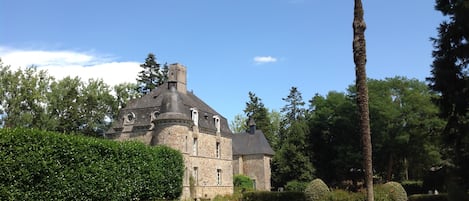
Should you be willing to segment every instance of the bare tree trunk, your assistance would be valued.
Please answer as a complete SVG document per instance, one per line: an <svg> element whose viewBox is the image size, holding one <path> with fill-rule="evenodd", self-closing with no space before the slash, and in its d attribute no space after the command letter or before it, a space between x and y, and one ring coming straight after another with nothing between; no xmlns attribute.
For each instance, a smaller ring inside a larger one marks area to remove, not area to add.
<svg viewBox="0 0 469 201"><path fill-rule="evenodd" d="M364 166L365 172L365 182L367 189L367 201L374 201L373 188L372 156L371 136L370 131L369 117L368 94L366 71L366 42L364 33L366 28L366 25L363 16L363 9L361 0L355 0L353 27L354 32L353 43L353 52L355 65L357 94L357 100L360 116L360 128L362 136Z"/></svg>
<svg viewBox="0 0 469 201"><path fill-rule="evenodd" d="M386 178L386 182L391 181L393 172L394 158L392 152L389 156L388 161L387 174Z"/></svg>

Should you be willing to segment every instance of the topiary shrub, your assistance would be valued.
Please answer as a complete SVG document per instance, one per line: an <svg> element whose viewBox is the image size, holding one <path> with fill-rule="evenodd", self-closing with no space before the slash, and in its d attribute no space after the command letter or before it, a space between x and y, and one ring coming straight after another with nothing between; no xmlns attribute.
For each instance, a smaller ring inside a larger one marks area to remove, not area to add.
<svg viewBox="0 0 469 201"><path fill-rule="evenodd" d="M320 179L315 179L309 183L305 190L305 196L307 201L322 201L324 198L330 191L327 185Z"/></svg>
<svg viewBox="0 0 469 201"><path fill-rule="evenodd" d="M302 182L295 180L291 181L290 181L285 185L285 189L286 191L295 192L304 192L308 184L308 182Z"/></svg>
<svg viewBox="0 0 469 201"><path fill-rule="evenodd" d="M394 201L406 201L408 200L406 191L405 190L400 183L391 181L384 184L383 187L386 192L391 200Z"/></svg>

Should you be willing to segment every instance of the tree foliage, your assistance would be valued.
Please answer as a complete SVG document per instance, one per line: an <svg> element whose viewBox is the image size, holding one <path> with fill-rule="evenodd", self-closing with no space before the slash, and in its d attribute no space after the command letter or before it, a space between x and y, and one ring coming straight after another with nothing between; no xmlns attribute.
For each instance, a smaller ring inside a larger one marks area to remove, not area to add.
<svg viewBox="0 0 469 201"><path fill-rule="evenodd" d="M436 101L446 122L445 128L443 132L446 148L446 155L451 162L456 168L461 183L468 187L469 179L469 172L465 170L469 169L469 83L469 3L464 0L457 0L453 1L443 0L436 0L436 10L440 11L443 15L449 18L438 26L438 37L432 39L434 46L433 56L434 60L432 66L430 81L430 87L441 95Z"/></svg>
<svg viewBox="0 0 469 201"><path fill-rule="evenodd" d="M375 168L387 181L414 178L421 178L429 167L440 163L439 144L439 133L441 130L442 122L438 115L438 108L431 101L435 96L424 83L414 79L409 79L402 77L395 77L382 80L375 80L371 79L368 81L370 101L371 130L373 134L373 142L375 158Z"/></svg>
<svg viewBox="0 0 469 201"><path fill-rule="evenodd" d="M141 95L147 94L152 90L163 84L167 79L168 67L166 64L161 69L161 64L158 63L154 54L153 53L149 53L143 64L139 64L142 69L138 74L137 83L137 90Z"/></svg>
<svg viewBox="0 0 469 201"><path fill-rule="evenodd" d="M117 101L116 105L117 109L120 109L126 107L126 104L131 100L136 99L141 97L141 94L136 90L137 88L137 84L135 83L122 83L115 85L113 88Z"/></svg>
<svg viewBox="0 0 469 201"><path fill-rule="evenodd" d="M234 118L230 123L230 129L235 133L240 133L245 132L248 130L248 126L247 126L246 122L248 119L248 118L241 114L236 114Z"/></svg>
<svg viewBox="0 0 469 201"><path fill-rule="evenodd" d="M45 112L46 110L45 106L47 102L45 95L48 91L49 84L52 78L44 71L39 71L33 66L23 70L19 69L15 71L11 70L10 66L3 66L0 60L0 97L0 103L2 110L2 114L5 127L31 127L42 128L48 121L48 117Z"/></svg>
<svg viewBox="0 0 469 201"><path fill-rule="evenodd" d="M304 117L304 113L305 111L304 106L305 104L303 100L301 92L296 88L298 87L292 87L291 86L289 95L285 98L281 99L286 102L286 104L281 110L282 113L284 113L285 126L287 127L294 121L299 120Z"/></svg>
<svg viewBox="0 0 469 201"><path fill-rule="evenodd" d="M313 154L308 150L307 141L307 137L309 133L309 129L306 121L304 117L304 113L305 109L302 107L304 103L302 99L301 94L296 87L292 87L288 96L289 97L282 99L287 102L286 105L281 111L285 114L284 117L282 127L280 132L282 137L279 142L279 148L273 158L272 165L273 169L272 171L274 186L284 186L287 182L295 180L302 181L309 181L313 179L315 171L310 159L310 154Z"/></svg>
<svg viewBox="0 0 469 201"><path fill-rule="evenodd" d="M274 134L273 126L270 117L268 109L266 108L262 102L262 99L256 96L256 94L252 92L248 92L249 97L249 101L247 103L246 101L246 106L244 110L243 110L247 118L245 120L246 128L249 128L248 122L249 118L253 118L256 124L256 128L263 131L264 134L266 138L271 145L276 143L276 137Z"/></svg>
<svg viewBox="0 0 469 201"><path fill-rule="evenodd" d="M318 178L322 178L328 183L334 184L344 180L358 181L362 164L362 158L359 133L356 104L354 104L354 99L343 93L331 91L324 97L317 93L310 101L310 108L307 114L310 131L308 142L309 146L314 154L312 155L311 159L317 170L316 174Z"/></svg>
<svg viewBox="0 0 469 201"><path fill-rule="evenodd" d="M66 77L60 80L56 80L45 71L39 70L35 67L21 68L13 70L8 66L4 66L0 62L0 110L3 126L12 128L15 127L36 128L46 130L70 133L80 133L95 136L101 135L109 126L113 117L117 114L118 106L132 95L125 90L120 92L117 97L112 96L111 88L100 79L91 79L86 82L77 77L74 78Z"/></svg>
<svg viewBox="0 0 469 201"><path fill-rule="evenodd" d="M379 176L386 180L421 179L430 167L441 163L439 132L444 124L438 116L438 109L431 101L432 97L436 96L423 82L413 79L409 79L402 77L395 77L382 80L368 80L370 103L371 132L373 133L373 150L375 175ZM335 92L329 92L326 96L316 95L310 100L310 108L307 113L310 132L308 143L313 153L311 159L317 171L315 175L334 185L343 180L350 180L356 182L363 173L361 168L362 160L357 113L359 113L355 104L356 90L355 86L350 86L347 93Z"/></svg>

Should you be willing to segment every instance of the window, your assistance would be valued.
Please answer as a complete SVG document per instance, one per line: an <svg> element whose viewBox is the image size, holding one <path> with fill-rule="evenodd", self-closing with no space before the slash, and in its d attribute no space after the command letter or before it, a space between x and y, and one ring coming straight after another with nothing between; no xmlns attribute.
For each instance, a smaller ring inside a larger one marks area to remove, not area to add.
<svg viewBox="0 0 469 201"><path fill-rule="evenodd" d="M218 115L214 115L216 116L213 116L214 121L214 125L218 133L219 131L220 133L220 117Z"/></svg>
<svg viewBox="0 0 469 201"><path fill-rule="evenodd" d="M222 182L221 183L222 177L222 170L221 169L217 169L217 174L216 179L217 185L219 185L220 186Z"/></svg>
<svg viewBox="0 0 469 201"><path fill-rule="evenodd" d="M194 168L193 173L194 184L197 185L198 185L198 167L194 167L193 170Z"/></svg>
<svg viewBox="0 0 469 201"><path fill-rule="evenodd" d="M191 117L193 122L195 126L198 126L198 112L197 108L190 108L191 112Z"/></svg>
<svg viewBox="0 0 469 201"><path fill-rule="evenodd" d="M221 158L221 155L220 142L216 142L216 156L217 158Z"/></svg>
<svg viewBox="0 0 469 201"><path fill-rule="evenodd" d="M188 136L185 136L185 151L187 154L188 150Z"/></svg>
<svg viewBox="0 0 469 201"><path fill-rule="evenodd" d="M199 139L195 138L193 140L193 155L196 156L198 155L198 140Z"/></svg>
<svg viewBox="0 0 469 201"><path fill-rule="evenodd" d="M133 124L134 124L136 117L135 113L131 112L127 114L124 117L124 125Z"/></svg>

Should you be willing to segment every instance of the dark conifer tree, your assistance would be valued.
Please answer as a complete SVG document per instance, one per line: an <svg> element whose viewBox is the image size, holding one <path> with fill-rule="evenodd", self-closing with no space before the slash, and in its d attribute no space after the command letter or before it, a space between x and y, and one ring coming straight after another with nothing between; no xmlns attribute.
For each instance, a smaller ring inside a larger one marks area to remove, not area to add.
<svg viewBox="0 0 469 201"><path fill-rule="evenodd" d="M442 117L446 118L446 126L443 132L444 142L447 146L446 155L451 161L456 168L455 174L458 175L461 184L465 184L467 189L469 185L469 146L469 70L468 66L469 62L469 1L465 0L456 0L452 1L446 0L436 0L435 10L441 11L443 15L449 18L438 26L438 38L432 38L434 45L433 55L434 59L432 66L431 76L428 80L432 89L442 95L436 101L441 111Z"/></svg>
<svg viewBox="0 0 469 201"><path fill-rule="evenodd" d="M149 53L144 63L139 66L143 69L138 73L137 84L137 91L143 95L147 94L152 90L156 88L160 85L166 80L165 76L162 72L166 72L166 76L167 78L167 68L165 64L165 67L166 71L160 69L160 65L157 61L155 56L153 53Z"/></svg>
<svg viewBox="0 0 469 201"><path fill-rule="evenodd" d="M271 123L268 110L264 105L261 98L257 97L255 93L251 92L249 92L249 100L246 104L246 108L243 110L247 118L246 119L246 128L249 128L249 118L253 118L256 124L257 129L262 130L265 136L269 142L272 147L273 147L276 142L275 141L275 137L273 133L273 129Z"/></svg>

